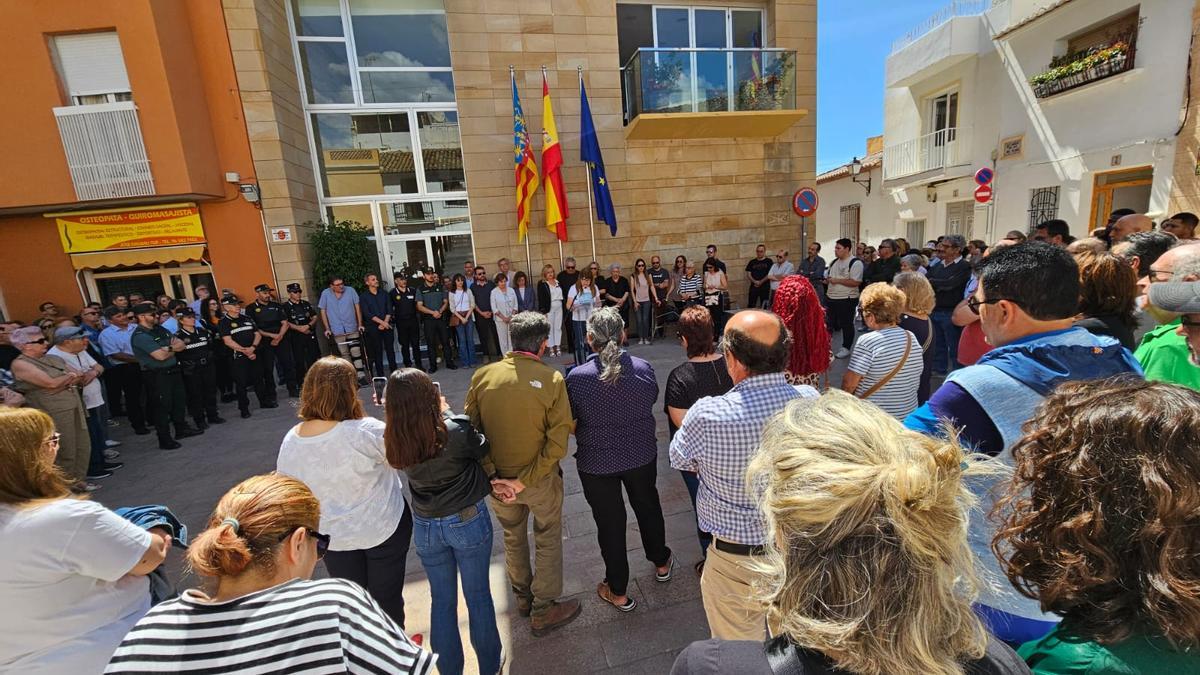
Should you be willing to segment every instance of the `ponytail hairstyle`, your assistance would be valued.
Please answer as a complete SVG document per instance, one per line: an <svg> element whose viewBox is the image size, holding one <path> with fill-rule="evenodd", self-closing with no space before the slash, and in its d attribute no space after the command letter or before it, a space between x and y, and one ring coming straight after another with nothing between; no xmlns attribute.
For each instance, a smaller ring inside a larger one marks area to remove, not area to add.
<svg viewBox="0 0 1200 675"><path fill-rule="evenodd" d="M621 349L621 341L624 331L624 321L615 307L606 307L594 312L587 322L587 332L592 342L592 349L598 353L602 369L600 381L611 384L615 383L622 375L622 366L620 361Z"/></svg>
<svg viewBox="0 0 1200 675"><path fill-rule="evenodd" d="M989 638L971 606L980 588L967 538L967 514L976 501L962 479L1000 473L1003 469L993 460L967 455L953 434L942 440L913 432L876 406L833 389L817 399L795 399L765 427L758 452L747 467L746 485L757 498L767 526L766 554L759 563L765 577L754 585L755 596L767 605L768 617L796 644L826 654L840 670L865 674L962 675L962 662L982 657Z"/></svg>
<svg viewBox="0 0 1200 675"><path fill-rule="evenodd" d="M209 519L206 529L195 538L186 553L190 568L201 575L211 577L236 577L251 571L267 576L274 574L275 556L282 541L298 528L318 529L320 518L319 502L304 482L281 474L271 473L251 477L238 484L222 497Z"/></svg>

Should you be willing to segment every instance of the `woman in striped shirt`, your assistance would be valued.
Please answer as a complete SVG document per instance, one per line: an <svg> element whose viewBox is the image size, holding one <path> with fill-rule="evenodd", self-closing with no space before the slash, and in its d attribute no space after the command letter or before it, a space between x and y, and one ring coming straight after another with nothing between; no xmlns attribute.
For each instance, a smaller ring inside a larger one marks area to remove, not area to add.
<svg viewBox="0 0 1200 675"><path fill-rule="evenodd" d="M215 578L215 591L211 596L195 588L152 609L126 636L109 663L106 673L189 672L386 673L423 674L432 672L436 657L412 643L363 588L343 579L310 580L316 564L328 548L329 536L317 533L320 511L318 500L303 482L276 473L249 478L224 495L210 519L208 528L195 539L188 551L189 564L200 574Z"/></svg>
<svg viewBox="0 0 1200 675"><path fill-rule="evenodd" d="M681 315L683 308L689 305L696 304L700 301L703 290L703 278L697 273L695 263L685 260L685 272L677 279L677 290L680 300L677 304L677 310Z"/></svg>

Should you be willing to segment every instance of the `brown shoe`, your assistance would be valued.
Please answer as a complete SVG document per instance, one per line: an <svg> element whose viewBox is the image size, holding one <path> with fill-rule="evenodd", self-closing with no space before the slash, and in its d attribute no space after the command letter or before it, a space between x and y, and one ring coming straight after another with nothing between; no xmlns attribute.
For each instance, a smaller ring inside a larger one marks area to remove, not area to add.
<svg viewBox="0 0 1200 675"><path fill-rule="evenodd" d="M517 596L516 601L519 616L527 618L531 615L532 601L529 597Z"/></svg>
<svg viewBox="0 0 1200 675"><path fill-rule="evenodd" d="M568 624L578 617L581 612L581 603L577 600L570 600L560 603L556 602L544 612L533 617L531 622L533 635L540 638L556 629Z"/></svg>

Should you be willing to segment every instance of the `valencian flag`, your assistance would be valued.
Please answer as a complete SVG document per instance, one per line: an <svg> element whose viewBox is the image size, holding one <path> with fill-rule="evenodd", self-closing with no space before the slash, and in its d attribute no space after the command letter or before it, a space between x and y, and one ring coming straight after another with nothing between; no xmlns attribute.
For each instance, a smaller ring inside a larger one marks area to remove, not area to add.
<svg viewBox="0 0 1200 675"><path fill-rule="evenodd" d="M580 134L581 140L580 159L590 167L591 187L593 193L597 218L609 226L611 236L615 236L617 231L617 221L598 141L583 81L581 75L580 80L581 112L581 127Z"/></svg>
<svg viewBox="0 0 1200 675"><path fill-rule="evenodd" d="M517 212L519 241L524 241L529 223L532 198L538 186L538 170L535 161L527 127L523 113L515 80L515 75L511 75L514 124L514 152Z"/></svg>
<svg viewBox="0 0 1200 675"><path fill-rule="evenodd" d="M567 241L566 219L570 216L561 171L563 160L562 151L558 138L546 76L543 71L543 130L542 167L546 198L546 228L555 235L559 241Z"/></svg>

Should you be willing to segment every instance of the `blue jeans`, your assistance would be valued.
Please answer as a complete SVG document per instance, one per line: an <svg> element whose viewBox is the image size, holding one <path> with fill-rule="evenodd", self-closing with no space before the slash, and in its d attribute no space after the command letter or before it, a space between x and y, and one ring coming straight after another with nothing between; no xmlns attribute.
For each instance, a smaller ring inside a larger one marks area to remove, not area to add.
<svg viewBox="0 0 1200 675"><path fill-rule="evenodd" d="M439 655L438 670L445 675L460 675L464 668L463 650L458 624L458 575L462 577L462 588L469 614L470 641L476 653L479 673L498 673L501 663L501 645L489 583L489 570L493 538L493 527L485 500L481 500L474 505L478 512L463 522L459 514L438 518L425 518L414 513L414 542L430 583L431 599L431 648Z"/></svg>
<svg viewBox="0 0 1200 675"><path fill-rule="evenodd" d="M679 470L687 488L694 512L694 519L697 517L695 513L697 495L699 484L699 478L696 472ZM703 557L706 557L707 549L712 541L712 534L703 531L699 527L697 519L697 534Z"/></svg>
<svg viewBox="0 0 1200 675"><path fill-rule="evenodd" d="M458 348L461 365L469 367L475 365L474 322L473 318L465 323L460 323L455 329L457 333L458 341Z"/></svg>
<svg viewBox="0 0 1200 675"><path fill-rule="evenodd" d="M932 369L934 373L945 374L960 367L957 361L957 354L959 341L963 328L953 324L951 318L953 313L953 309L935 309L930 316L931 324L934 331Z"/></svg>
<svg viewBox="0 0 1200 675"><path fill-rule="evenodd" d="M637 302L637 329L639 339L651 340L653 336L652 334L654 303L651 301Z"/></svg>
<svg viewBox="0 0 1200 675"><path fill-rule="evenodd" d="M575 349L574 348L575 365L581 365L586 361L590 350L586 340L587 324L585 321L576 321L572 320L572 324Z"/></svg>
<svg viewBox="0 0 1200 675"><path fill-rule="evenodd" d="M102 470L106 461L103 453L107 446L105 429L106 423L102 417L100 407L87 409L86 419L91 447L88 469L89 473Z"/></svg>

